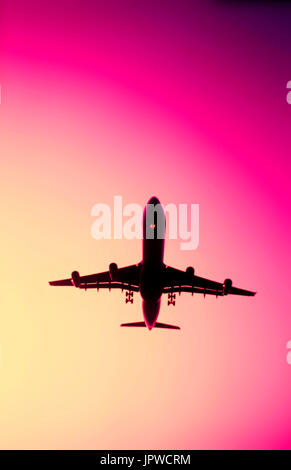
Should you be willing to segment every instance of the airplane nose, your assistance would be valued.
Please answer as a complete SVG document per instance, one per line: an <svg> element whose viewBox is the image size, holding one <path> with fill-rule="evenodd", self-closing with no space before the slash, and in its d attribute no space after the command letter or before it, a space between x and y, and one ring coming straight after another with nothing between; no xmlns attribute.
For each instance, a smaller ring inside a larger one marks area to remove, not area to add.
<svg viewBox="0 0 291 470"><path fill-rule="evenodd" d="M147 204L156 205L160 204L160 202L158 198L154 196L152 197L151 197Z"/></svg>

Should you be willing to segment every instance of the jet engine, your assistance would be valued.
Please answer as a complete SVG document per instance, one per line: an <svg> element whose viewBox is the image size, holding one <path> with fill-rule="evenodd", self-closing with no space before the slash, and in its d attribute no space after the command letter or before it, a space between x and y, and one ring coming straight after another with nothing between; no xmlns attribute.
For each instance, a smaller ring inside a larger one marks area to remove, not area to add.
<svg viewBox="0 0 291 470"><path fill-rule="evenodd" d="M116 263L111 263L109 266L109 273L111 281L117 281L118 279L118 267Z"/></svg>
<svg viewBox="0 0 291 470"><path fill-rule="evenodd" d="M71 277L72 283L76 288L80 287L80 276L78 271L74 271L71 273Z"/></svg>
<svg viewBox="0 0 291 470"><path fill-rule="evenodd" d="M186 272L187 275L189 279L192 279L193 275L194 277L194 272L195 272L193 267L187 267Z"/></svg>
<svg viewBox="0 0 291 470"><path fill-rule="evenodd" d="M229 292L232 286L232 280L230 279L225 279L223 286L223 291L224 295L227 295Z"/></svg>

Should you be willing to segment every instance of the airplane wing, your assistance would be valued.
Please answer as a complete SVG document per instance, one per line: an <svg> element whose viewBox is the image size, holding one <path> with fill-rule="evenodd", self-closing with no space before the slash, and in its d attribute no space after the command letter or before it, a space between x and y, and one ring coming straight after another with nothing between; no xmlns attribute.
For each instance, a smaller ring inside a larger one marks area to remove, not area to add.
<svg viewBox="0 0 291 470"><path fill-rule="evenodd" d="M118 288L122 289L125 288L136 291L139 291L139 284L140 264L132 265L127 267L119 268L114 264L114 270L82 276L76 271L73 272L70 278L48 282L52 286L74 286L82 289L95 288Z"/></svg>
<svg viewBox="0 0 291 470"><path fill-rule="evenodd" d="M169 293L182 292L199 293L220 296L231 294L235 295L254 296L255 292L250 291L238 288L232 286L232 281L228 278L222 283L214 281L201 277L197 276L192 272L183 271L170 267L166 266L163 275L163 293Z"/></svg>

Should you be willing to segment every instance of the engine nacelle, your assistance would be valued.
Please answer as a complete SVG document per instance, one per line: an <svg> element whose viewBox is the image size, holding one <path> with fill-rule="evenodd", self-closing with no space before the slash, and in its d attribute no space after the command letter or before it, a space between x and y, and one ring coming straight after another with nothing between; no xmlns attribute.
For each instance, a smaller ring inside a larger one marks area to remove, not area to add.
<svg viewBox="0 0 291 470"><path fill-rule="evenodd" d="M73 285L77 288L81 287L80 286L80 276L78 271L73 271L71 274L71 278Z"/></svg>
<svg viewBox="0 0 291 470"><path fill-rule="evenodd" d="M117 281L118 279L118 267L116 263L111 263L109 266L109 273L111 281Z"/></svg>
<svg viewBox="0 0 291 470"><path fill-rule="evenodd" d="M186 272L188 278L191 279L193 278L195 271L193 267L187 267Z"/></svg>
<svg viewBox="0 0 291 470"><path fill-rule="evenodd" d="M223 290L224 295L227 295L229 292L232 286L232 280L230 279L225 279L223 286L224 292Z"/></svg>

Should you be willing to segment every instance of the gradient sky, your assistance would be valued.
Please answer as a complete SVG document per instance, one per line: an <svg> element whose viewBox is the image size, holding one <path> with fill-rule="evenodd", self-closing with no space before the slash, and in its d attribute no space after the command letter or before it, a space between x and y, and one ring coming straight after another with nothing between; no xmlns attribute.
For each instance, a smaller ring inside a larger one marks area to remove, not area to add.
<svg viewBox="0 0 291 470"><path fill-rule="evenodd" d="M291 340L290 285L290 141L291 107L286 101L286 86L291 77L290 8L287 4L190 0L134 2L66 1L46 7L38 2L2 1L0 12L0 42L2 101L0 108L1 257L0 336L0 448L7 449L63 448L68 449L156 449L291 449L291 368L287 361L287 342ZM126 305L121 292L82 292L72 289L49 287L47 281L68 276L75 268L83 274L106 270L111 261L121 266L138 262L141 257L141 241L95 241L91 236L91 209L95 203L113 204L113 195L122 195L124 203L144 204L154 194L164 203L200 203L200 245L194 252L180 251L179 241L166 241L165 263L183 269L192 264L199 275L221 281L230 276L236 286L258 291L256 298L203 298L180 295L173 309L163 298L160 321L181 325L181 331L120 329L121 322L142 320L141 299L136 293L134 305Z"/></svg>

